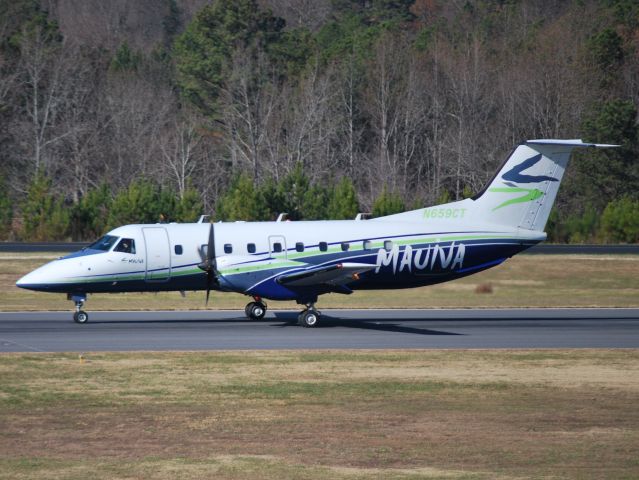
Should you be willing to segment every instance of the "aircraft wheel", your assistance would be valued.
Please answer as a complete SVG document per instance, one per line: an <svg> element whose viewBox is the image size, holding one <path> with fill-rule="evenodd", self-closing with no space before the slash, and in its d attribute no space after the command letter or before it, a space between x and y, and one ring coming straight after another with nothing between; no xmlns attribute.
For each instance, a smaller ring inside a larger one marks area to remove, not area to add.
<svg viewBox="0 0 639 480"><path fill-rule="evenodd" d="M261 320L265 315L266 311L266 307L263 303L259 302L250 302L254 304L250 307L250 318L254 319L255 320Z"/></svg>
<svg viewBox="0 0 639 480"><path fill-rule="evenodd" d="M306 328L313 328L317 326L319 322L320 318L319 312L312 310L306 310L300 314L300 325Z"/></svg>
<svg viewBox="0 0 639 480"><path fill-rule="evenodd" d="M87 313L81 310L74 313L73 318L76 323L82 324L87 323L89 318Z"/></svg>
<svg viewBox="0 0 639 480"><path fill-rule="evenodd" d="M251 317L251 313L253 306L257 303L255 302L249 302L245 307L245 314L248 319L253 318Z"/></svg>

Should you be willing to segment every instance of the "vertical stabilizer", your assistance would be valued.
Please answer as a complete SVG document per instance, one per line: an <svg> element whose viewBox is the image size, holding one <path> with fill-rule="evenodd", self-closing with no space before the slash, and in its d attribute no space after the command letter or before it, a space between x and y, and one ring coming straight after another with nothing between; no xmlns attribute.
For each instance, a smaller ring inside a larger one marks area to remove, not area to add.
<svg viewBox="0 0 639 480"><path fill-rule="evenodd" d="M597 148L612 147L616 145L593 144L585 143L580 140L529 140L516 148L486 188L474 198L475 204L473 209L478 218L489 223L506 225L516 228L539 231L543 231L547 221L572 151L576 148L593 147Z"/></svg>

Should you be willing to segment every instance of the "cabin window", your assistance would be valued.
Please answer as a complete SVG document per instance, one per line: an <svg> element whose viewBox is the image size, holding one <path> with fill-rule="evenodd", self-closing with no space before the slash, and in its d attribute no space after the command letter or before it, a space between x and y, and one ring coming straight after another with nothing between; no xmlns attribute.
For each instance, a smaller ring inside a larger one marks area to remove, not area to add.
<svg viewBox="0 0 639 480"><path fill-rule="evenodd" d="M256 252L256 245L253 243L248 243L247 245L247 249L248 253L252 253L251 254Z"/></svg>
<svg viewBox="0 0 639 480"><path fill-rule="evenodd" d="M393 246L393 242L389 240L385 240L387 241L384 241L384 249L389 252L392 250Z"/></svg>
<svg viewBox="0 0 639 480"><path fill-rule="evenodd" d="M341 243L341 250L344 251L348 251L350 247L350 244L348 242L345 242Z"/></svg>
<svg viewBox="0 0 639 480"><path fill-rule="evenodd" d="M273 252L277 253L282 252L282 244L278 242L274 242L272 248Z"/></svg>
<svg viewBox="0 0 639 480"><path fill-rule="evenodd" d="M302 242L298 242L295 244L295 248L297 252L303 252L304 250L304 244Z"/></svg>
<svg viewBox="0 0 639 480"><path fill-rule="evenodd" d="M319 250L323 252L326 252L328 248L328 246L326 242L319 242Z"/></svg>
<svg viewBox="0 0 639 480"><path fill-rule="evenodd" d="M363 246L364 250L371 250L372 248L372 242L370 240L366 240L363 242Z"/></svg>
<svg viewBox="0 0 639 480"><path fill-rule="evenodd" d="M182 245L175 245L174 247L174 251L176 255L182 255L183 253L183 249Z"/></svg>
<svg viewBox="0 0 639 480"><path fill-rule="evenodd" d="M135 254L136 252L134 239L122 238L118 244L113 251L124 253Z"/></svg>
<svg viewBox="0 0 639 480"><path fill-rule="evenodd" d="M227 254L231 254L233 250L232 244L224 244L224 253Z"/></svg>

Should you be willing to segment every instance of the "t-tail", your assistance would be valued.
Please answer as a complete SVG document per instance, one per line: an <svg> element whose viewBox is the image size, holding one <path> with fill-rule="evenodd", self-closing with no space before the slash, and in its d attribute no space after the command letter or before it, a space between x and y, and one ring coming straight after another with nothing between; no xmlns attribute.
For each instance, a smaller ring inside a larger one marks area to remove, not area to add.
<svg viewBox="0 0 639 480"><path fill-rule="evenodd" d="M507 228L543 232L552 208L572 151L577 148L599 148L618 147L616 145L585 143L579 139L569 140L539 139L527 141L517 146L485 188L472 198L406 213L384 217L378 220L418 220L420 216L425 220L444 218L452 216L466 222L471 221L484 224L498 225Z"/></svg>
<svg viewBox="0 0 639 480"><path fill-rule="evenodd" d="M542 140L530 140L516 147L486 188L474 197L475 212L482 217L476 219L495 224L501 224L526 230L543 231L547 222L572 151L577 148L597 148L616 147L616 145L584 143L580 139L568 140L540 139Z"/></svg>

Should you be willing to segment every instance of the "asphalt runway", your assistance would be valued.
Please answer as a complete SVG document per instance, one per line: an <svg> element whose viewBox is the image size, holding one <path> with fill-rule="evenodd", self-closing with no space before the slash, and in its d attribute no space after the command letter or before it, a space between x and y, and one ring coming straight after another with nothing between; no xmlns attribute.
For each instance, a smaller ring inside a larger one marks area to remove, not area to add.
<svg viewBox="0 0 639 480"><path fill-rule="evenodd" d="M455 310L324 310L322 325L311 330L296 325L297 311L270 311L262 321L248 321L240 311L140 312L90 312L90 322L81 326L72 321L70 312L44 312L0 313L0 352L164 351L246 349L322 349L485 348L639 348L639 309L526 309L480 310L463 309Z"/></svg>

